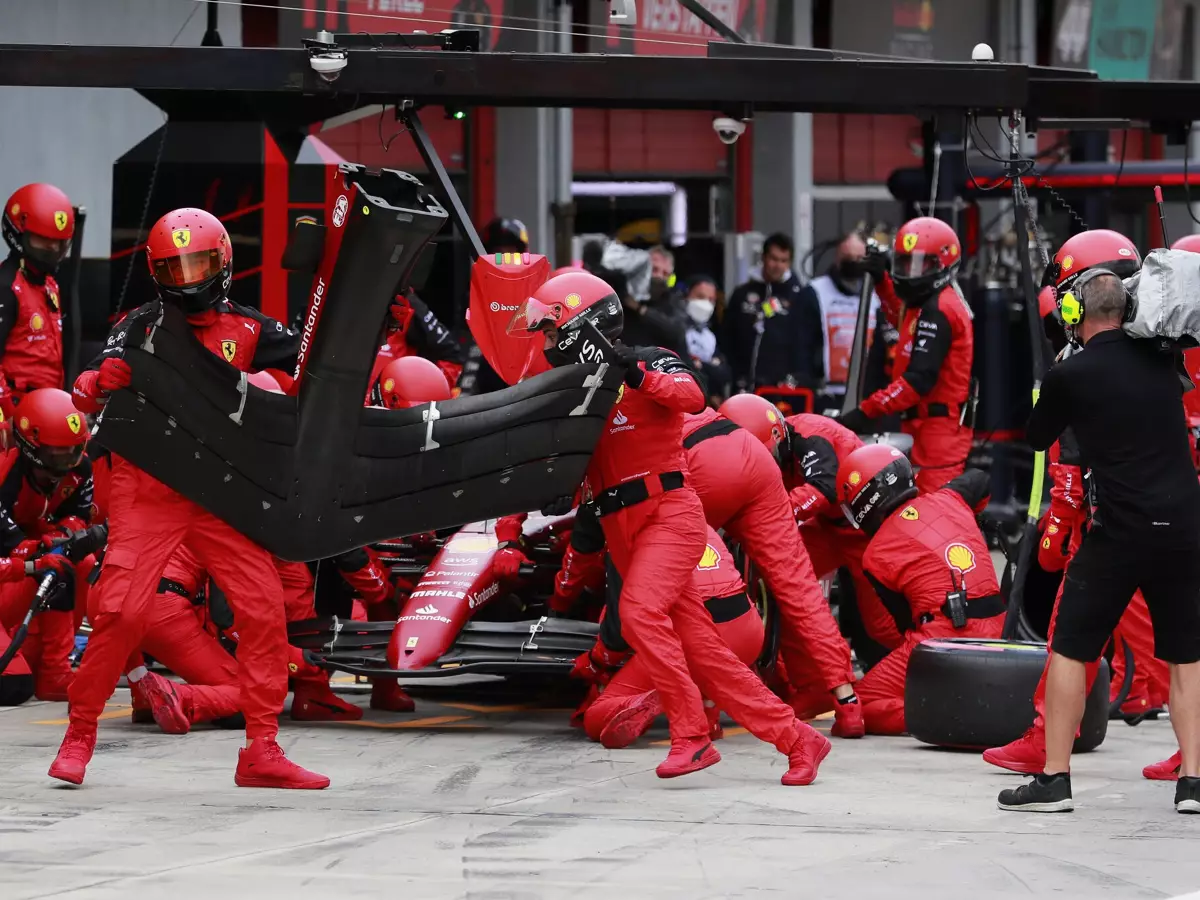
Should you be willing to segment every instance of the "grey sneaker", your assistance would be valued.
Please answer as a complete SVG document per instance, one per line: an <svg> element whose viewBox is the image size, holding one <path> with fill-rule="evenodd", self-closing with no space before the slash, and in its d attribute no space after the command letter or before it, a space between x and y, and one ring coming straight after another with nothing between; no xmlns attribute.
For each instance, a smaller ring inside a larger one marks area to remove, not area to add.
<svg viewBox="0 0 1200 900"><path fill-rule="evenodd" d="M1051 775L1037 774L1032 782L1014 789L1006 789L999 794L998 807L1003 810L1045 813L1054 812L1070 812L1074 809L1069 772Z"/></svg>
<svg viewBox="0 0 1200 900"><path fill-rule="evenodd" d="M1179 777L1175 797L1175 806L1178 813L1195 814L1200 813L1200 777Z"/></svg>

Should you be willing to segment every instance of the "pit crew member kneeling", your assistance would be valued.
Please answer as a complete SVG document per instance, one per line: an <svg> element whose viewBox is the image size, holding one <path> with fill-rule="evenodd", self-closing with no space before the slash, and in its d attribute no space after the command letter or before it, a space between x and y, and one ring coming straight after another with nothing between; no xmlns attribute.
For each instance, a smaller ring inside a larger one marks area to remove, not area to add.
<svg viewBox="0 0 1200 900"><path fill-rule="evenodd" d="M596 645L577 660L572 674L592 683L593 688L571 721L580 723L589 738L612 750L625 747L637 740L663 711L662 703L642 665L621 636L618 584L605 593L608 600ZM695 585L724 642L745 665L752 666L765 644L762 618L750 600L731 553L715 530L709 525L705 550L692 575ZM605 591L604 536L592 507L583 506L578 513L555 585L551 608L571 605L585 588L597 593ZM721 738L720 710L712 700L705 700L705 710L712 740Z"/></svg>
<svg viewBox="0 0 1200 900"><path fill-rule="evenodd" d="M93 495L92 463L83 456L89 433L83 414L76 410L69 394L56 388L38 388L20 398L13 434L17 447L0 458L0 552L16 560L18 570L25 562L49 550L51 543L86 529L90 523ZM34 692L40 700L65 701L72 674L68 658L74 647L76 598L83 598L95 559L89 554L74 565L61 555L38 565L59 567L62 580L49 598L50 608L33 617L17 660L9 666L4 675L14 676L23 662L34 675ZM30 609L38 583L16 575L19 581L0 587L0 644L4 630L14 631Z"/></svg>
<svg viewBox="0 0 1200 900"><path fill-rule="evenodd" d="M989 479L985 473L970 469L939 490L918 496L911 464L901 452L884 445L868 445L850 454L838 469L838 495L848 520L871 537L863 557L863 569L904 635L904 641L856 684L868 733L895 735L906 732L904 701L907 666L912 652L923 640L949 637L1000 638L1005 610L985 540L974 518L987 502Z"/></svg>

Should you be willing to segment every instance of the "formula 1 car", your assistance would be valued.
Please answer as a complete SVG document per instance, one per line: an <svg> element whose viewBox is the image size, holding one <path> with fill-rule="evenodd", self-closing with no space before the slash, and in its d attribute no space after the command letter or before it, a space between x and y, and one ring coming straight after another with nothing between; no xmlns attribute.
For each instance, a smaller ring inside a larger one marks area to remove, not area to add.
<svg viewBox="0 0 1200 900"><path fill-rule="evenodd" d="M551 617L548 602L561 557L561 547L574 515L551 518L532 512L523 527L532 564L523 566L516 580L499 579L492 568L497 548L494 519L468 524L443 541L436 541L432 558L422 557L419 546L400 541L377 545L396 576L420 575L394 621L356 621L335 615L288 624L290 643L305 650L309 661L321 667L369 677L435 678L461 674L566 674L578 656L593 646L600 627L594 621ZM599 615L602 597L587 605Z"/></svg>

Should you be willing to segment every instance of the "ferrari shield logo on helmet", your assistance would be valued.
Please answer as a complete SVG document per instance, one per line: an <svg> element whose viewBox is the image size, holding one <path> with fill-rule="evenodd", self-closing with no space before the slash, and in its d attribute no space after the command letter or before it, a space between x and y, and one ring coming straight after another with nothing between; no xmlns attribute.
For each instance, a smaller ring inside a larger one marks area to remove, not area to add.
<svg viewBox="0 0 1200 900"><path fill-rule="evenodd" d="M221 351L223 356L226 361L232 364L237 352L237 345L236 341L230 340L225 340L221 342Z"/></svg>
<svg viewBox="0 0 1200 900"><path fill-rule="evenodd" d="M918 241L918 235L914 233L908 233L903 236L902 241L902 245L905 252L911 253L915 248Z"/></svg>
<svg viewBox="0 0 1200 900"><path fill-rule="evenodd" d="M172 239L175 246L181 249L190 246L190 229L180 229L172 232Z"/></svg>
<svg viewBox="0 0 1200 900"><path fill-rule="evenodd" d="M69 415L65 418L70 429L73 434L79 434L82 427L82 420L80 415L74 413Z"/></svg>
<svg viewBox="0 0 1200 900"><path fill-rule="evenodd" d="M68 214L64 211L56 211L54 214L54 222L57 230L64 231L68 225L69 219Z"/></svg>

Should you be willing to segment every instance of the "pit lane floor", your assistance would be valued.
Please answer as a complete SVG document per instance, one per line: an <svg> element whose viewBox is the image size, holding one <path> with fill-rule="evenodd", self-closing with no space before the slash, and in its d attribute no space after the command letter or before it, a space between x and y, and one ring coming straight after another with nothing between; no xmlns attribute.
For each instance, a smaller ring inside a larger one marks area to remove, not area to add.
<svg viewBox="0 0 1200 900"><path fill-rule="evenodd" d="M783 756L731 726L718 767L675 781L660 781L652 771L665 753L661 728L633 749L609 752L568 727L562 700L533 704L495 684L421 688L416 714L369 712L363 723L304 725L284 719L281 741L293 758L333 777L331 790L310 793L237 789L231 780L241 733L200 728L181 738L129 723L127 690L114 695L85 787L72 789L44 776L63 731L65 705L38 703L0 711L0 899L66 897L81 900L256 898L391 898L497 900L748 897L903 898L1050 896L1101 898L1170 897L1200 888L1200 817L1182 817L1172 810L1173 785L1143 781L1140 769L1175 749L1169 723L1114 724L1101 750L1076 760L1076 813L1038 816L997 811L994 795L1020 778L993 770L976 755L937 751L903 737L837 741L813 787L783 788ZM365 705L366 696L345 683L338 688Z"/></svg>

